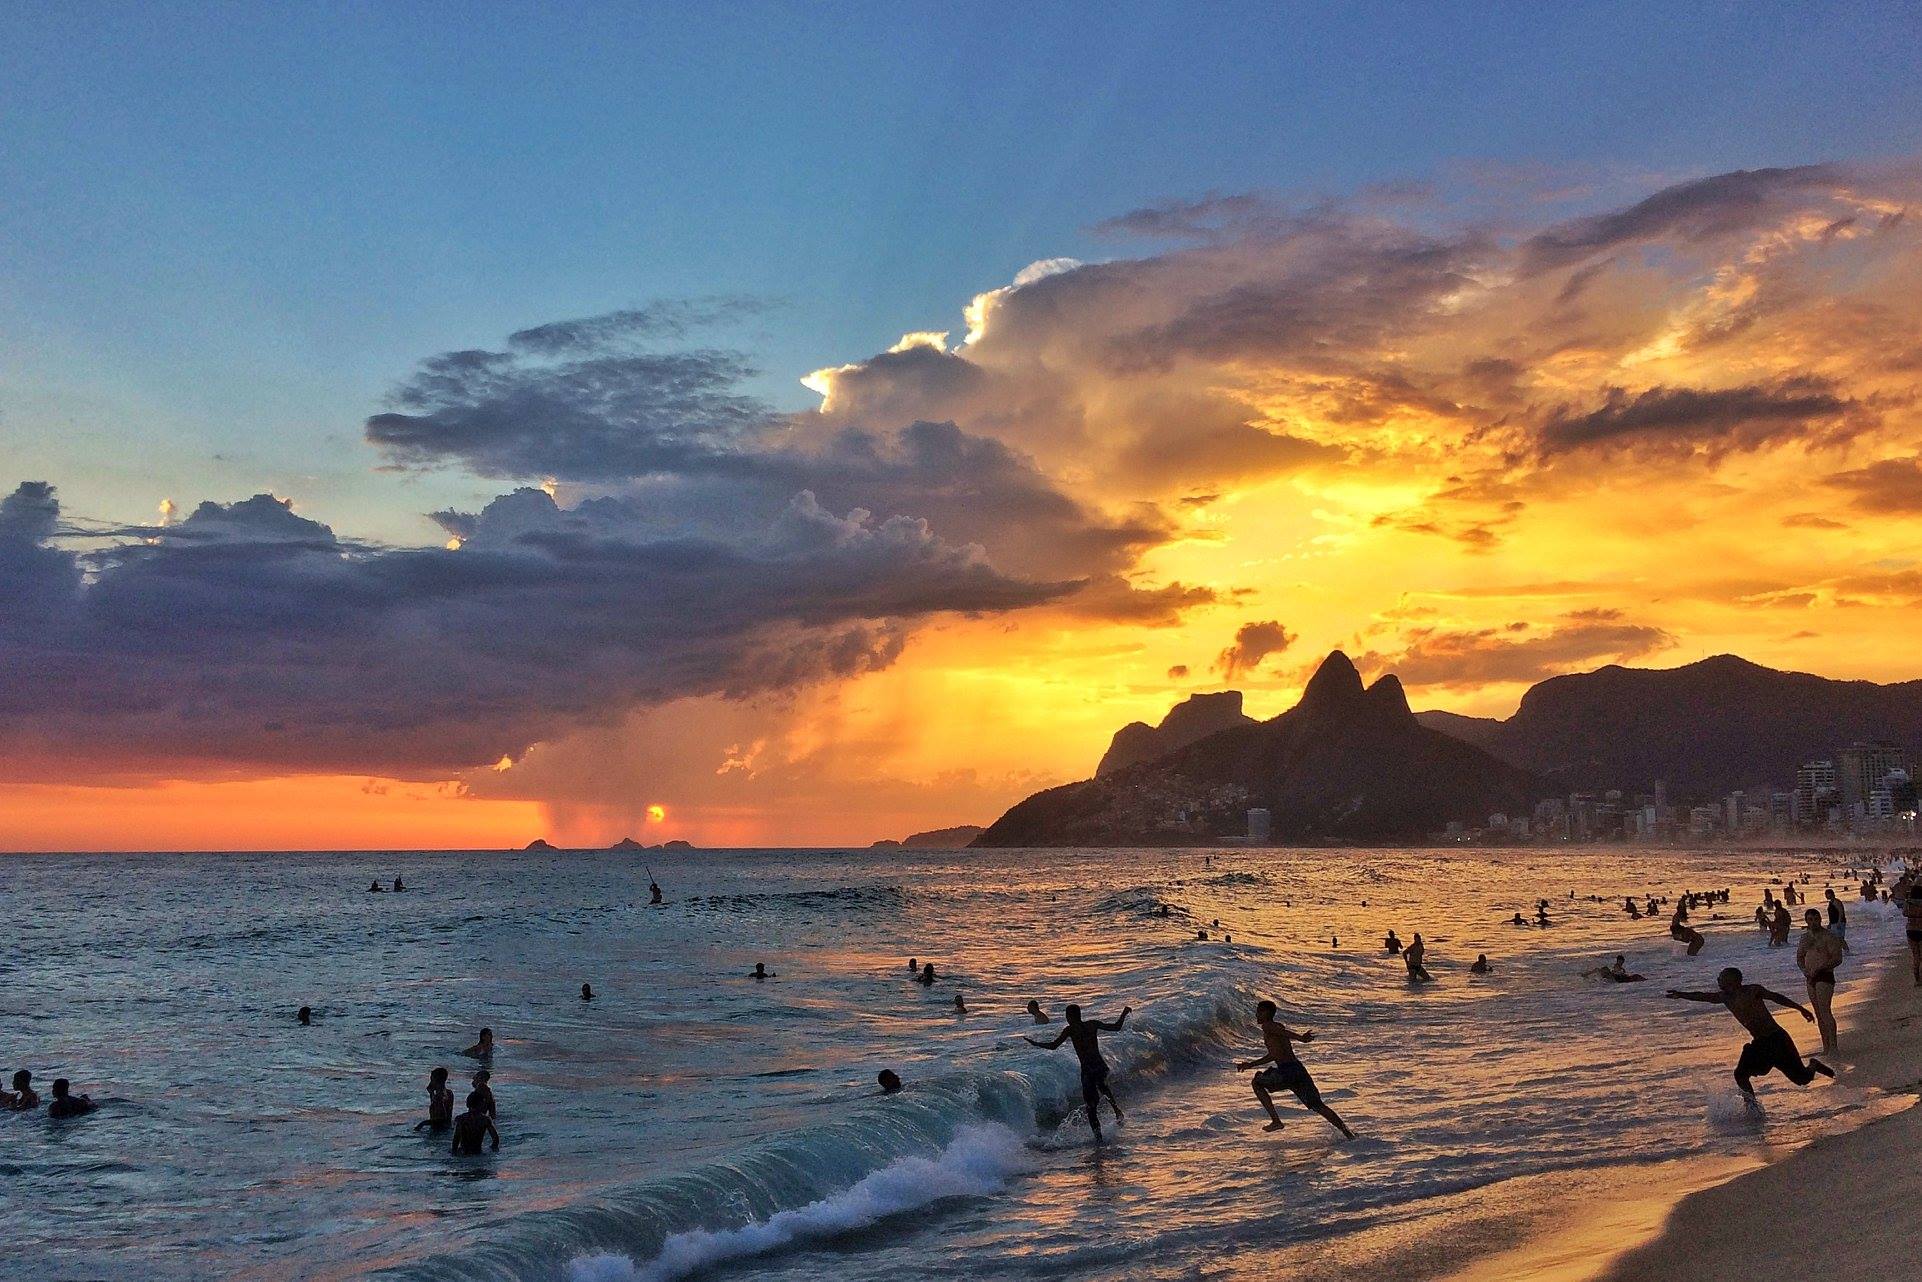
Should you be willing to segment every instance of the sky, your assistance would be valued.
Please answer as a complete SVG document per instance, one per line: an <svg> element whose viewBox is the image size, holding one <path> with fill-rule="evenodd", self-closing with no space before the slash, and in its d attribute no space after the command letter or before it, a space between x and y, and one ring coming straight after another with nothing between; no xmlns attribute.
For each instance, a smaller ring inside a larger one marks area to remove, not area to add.
<svg viewBox="0 0 1922 1282"><path fill-rule="evenodd" d="M0 5L0 849L477 847L683 838L708 844L850 844L994 816L1031 790L1087 775L1115 729L1202 690L1241 688L1256 716L1282 712L1329 648L1403 678L1416 705L1504 716L1532 681L1613 662L1671 666L1723 651L1833 677L1919 677L1922 315L1922 14L1913 5L1027 6Z"/></svg>

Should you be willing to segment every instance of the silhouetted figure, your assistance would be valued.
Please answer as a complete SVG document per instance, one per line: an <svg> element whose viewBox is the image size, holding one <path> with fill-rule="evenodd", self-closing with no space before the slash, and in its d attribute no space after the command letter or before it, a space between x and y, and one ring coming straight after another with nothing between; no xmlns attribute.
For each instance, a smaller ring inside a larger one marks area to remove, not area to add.
<svg viewBox="0 0 1922 1282"><path fill-rule="evenodd" d="M916 982L929 986L933 985L936 978L934 965L930 962L924 964Z"/></svg>
<svg viewBox="0 0 1922 1282"><path fill-rule="evenodd" d="M491 1118L497 1117L497 1107L494 1094L491 1089L491 1075L486 1069L475 1071L470 1080L471 1084L470 1102L478 1095L484 1112Z"/></svg>
<svg viewBox="0 0 1922 1282"><path fill-rule="evenodd" d="M589 983L582 983L580 991L580 998L584 1001L592 1001L594 998L594 994Z"/></svg>
<svg viewBox="0 0 1922 1282"><path fill-rule="evenodd" d="M1031 1017L1034 1024L1041 1025L1050 1023L1050 1019L1040 1005L1037 1000L1030 999L1025 1008L1027 1012Z"/></svg>
<svg viewBox="0 0 1922 1282"><path fill-rule="evenodd" d="M1310 1042L1314 1037L1312 1031L1296 1032L1287 1028L1276 1018L1277 1008L1272 1001L1262 1000L1256 1006L1256 1018L1267 1052L1257 1059L1236 1063L1237 1071L1244 1071L1272 1061L1273 1066L1256 1074L1251 1083L1254 1093L1272 1120L1265 1130L1272 1132L1282 1129L1283 1125L1271 1095L1272 1091L1285 1088L1293 1092L1303 1105L1324 1117L1348 1138L1354 1138L1353 1133L1342 1118L1322 1100L1317 1086L1292 1049L1293 1041Z"/></svg>
<svg viewBox="0 0 1922 1282"><path fill-rule="evenodd" d="M1688 919L1686 905L1678 902L1675 913L1671 918L1670 933L1672 938L1686 945L1687 956L1695 956L1701 951L1705 943L1704 937L1687 924Z"/></svg>
<svg viewBox="0 0 1922 1282"><path fill-rule="evenodd" d="M484 1108L480 1091L469 1094L466 1102L467 1110L454 1123L451 1151L454 1155L468 1156L481 1155L483 1138L491 1139L493 1151L498 1152L500 1147L500 1137L491 1112Z"/></svg>
<svg viewBox="0 0 1922 1282"><path fill-rule="evenodd" d="M96 1106L87 1095L71 1095L68 1078L57 1078L52 1084L52 1098L48 1106L48 1117L57 1119L81 1116L94 1110Z"/></svg>
<svg viewBox="0 0 1922 1282"><path fill-rule="evenodd" d="M1624 955L1617 954L1611 965L1594 967L1581 972L1583 978L1600 978L1617 983L1640 982L1644 980L1645 976L1627 971Z"/></svg>
<svg viewBox="0 0 1922 1282"><path fill-rule="evenodd" d="M397 876L394 880L393 890L397 893L404 892L406 888L401 877Z"/></svg>
<svg viewBox="0 0 1922 1282"><path fill-rule="evenodd" d="M312 1014L310 1006L303 1006L299 1008L296 1016L298 1023L304 1026L310 1026L312 1022Z"/></svg>
<svg viewBox="0 0 1922 1282"><path fill-rule="evenodd" d="M1416 931L1411 942L1402 953L1410 981L1430 982L1432 978L1423 965L1426 947L1421 933Z"/></svg>
<svg viewBox="0 0 1922 1282"><path fill-rule="evenodd" d="M1384 939L1384 951L1390 955L1400 955L1404 949L1403 944L1394 930L1390 929Z"/></svg>
<svg viewBox="0 0 1922 1282"><path fill-rule="evenodd" d="M1098 1143L1103 1139L1098 1114L1099 1098L1106 1096L1118 1120L1124 1116L1107 1082L1110 1069L1100 1052L1098 1034L1102 1031L1117 1032L1122 1030L1131 1008L1125 1006L1115 1022L1083 1021L1079 1004L1068 1004L1064 1011L1066 1022L1063 1029L1054 1039L1045 1043L1026 1038L1030 1045L1049 1050L1056 1049L1065 1041L1071 1041L1079 1061L1082 1090L1090 1124Z"/></svg>
<svg viewBox="0 0 1922 1282"><path fill-rule="evenodd" d="M1805 931L1798 945L1796 956L1798 968L1803 972L1825 1052L1833 1054L1838 1050L1838 1030L1832 1011L1832 1002L1836 986L1836 969L1844 958L1844 943L1840 937L1824 927L1822 912L1812 907L1805 911Z"/></svg>
<svg viewBox="0 0 1922 1282"><path fill-rule="evenodd" d="M665 902L661 887L650 879L650 884L649 888L651 905L661 905Z"/></svg>
<svg viewBox="0 0 1922 1282"><path fill-rule="evenodd" d="M494 1050L494 1038L491 1028L484 1027L480 1030L476 1044L460 1052L463 1056L484 1061L490 1060Z"/></svg>
<svg viewBox="0 0 1922 1282"><path fill-rule="evenodd" d="M13 1111L27 1111L38 1107L41 1099L31 1086L32 1076L29 1070L21 1069L13 1075L12 1082L13 1092L9 1095L0 1095L0 1104Z"/></svg>
<svg viewBox="0 0 1922 1282"><path fill-rule="evenodd" d="M1490 973L1491 967L1485 954L1478 954L1476 961L1469 968L1471 973L1479 975Z"/></svg>
<svg viewBox="0 0 1922 1282"><path fill-rule="evenodd" d="M432 1070L427 1088L428 1102L428 1116L416 1124L414 1131L427 1129L437 1132L446 1129L453 1124L454 1094L448 1086L449 1071L444 1067L437 1067Z"/></svg>
<svg viewBox="0 0 1922 1282"><path fill-rule="evenodd" d="M962 993L957 991L954 996L953 1003L954 1009L957 1014L966 1014L967 1012Z"/></svg>
<svg viewBox="0 0 1922 1282"><path fill-rule="evenodd" d="M383 893L383 888L377 879L370 884L369 893Z"/></svg>
<svg viewBox="0 0 1922 1282"><path fill-rule="evenodd" d="M756 962L754 971L750 977L757 980L765 980L775 976L775 973L767 970L765 963Z"/></svg>
<svg viewBox="0 0 1922 1282"><path fill-rule="evenodd" d="M1807 1086L1817 1074L1833 1078L1834 1071L1819 1060L1811 1059L1805 1064L1791 1037L1775 1020L1767 1003L1795 1009L1811 1022L1815 1016L1798 1002L1757 984L1744 984L1741 970L1730 966L1717 975L1718 990L1713 992L1692 992L1672 989L1666 994L1669 998L1724 1006L1750 1032L1752 1040L1743 1048L1733 1072L1738 1087L1752 1106L1755 1102L1751 1079L1777 1070L1797 1085Z"/></svg>
<svg viewBox="0 0 1922 1282"><path fill-rule="evenodd" d="M883 1094L888 1095L900 1092L903 1088L902 1080L893 1070L884 1068L877 1073L877 1081Z"/></svg>

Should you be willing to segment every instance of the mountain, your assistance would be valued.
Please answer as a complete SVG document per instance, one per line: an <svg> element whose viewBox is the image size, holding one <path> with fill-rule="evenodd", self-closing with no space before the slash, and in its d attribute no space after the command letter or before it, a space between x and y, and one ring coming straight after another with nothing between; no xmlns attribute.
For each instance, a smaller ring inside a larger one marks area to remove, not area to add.
<svg viewBox="0 0 1922 1282"><path fill-rule="evenodd" d="M627 852L642 851L648 848L630 836L621 839L608 848L613 852Z"/></svg>
<svg viewBox="0 0 1922 1282"><path fill-rule="evenodd" d="M1453 820L1482 823L1491 812L1526 813L1537 788L1526 772L1415 720L1396 677L1386 675L1366 689L1352 662L1338 650L1325 658L1294 708L1269 721L1234 724L1164 755L1036 794L1013 807L972 843L984 847L1143 845L1186 844L1245 833L1247 809L1262 806L1271 812L1271 838L1279 843L1420 841Z"/></svg>
<svg viewBox="0 0 1922 1282"><path fill-rule="evenodd" d="M526 845L522 850L530 852L552 852L557 849L543 838L537 838Z"/></svg>
<svg viewBox="0 0 1922 1282"><path fill-rule="evenodd" d="M911 834L899 843L902 847L922 849L957 849L966 847L985 830L980 825L960 825Z"/></svg>
<svg viewBox="0 0 1922 1282"><path fill-rule="evenodd" d="M1922 680L1890 684L1837 680L1768 668L1724 654L1671 670L1634 669L1611 665L1592 672L1551 678L1529 689L1514 715L1502 722L1424 712L1422 721L1542 777L1549 793L1618 789L1647 792L1661 779L1674 800L1708 800L1765 780L1785 789L1793 784L1797 766L1811 759L1833 759L1839 750L1860 741L1884 741L1922 752Z"/></svg>
<svg viewBox="0 0 1922 1282"><path fill-rule="evenodd" d="M1235 726L1256 724L1242 712L1243 694L1237 690L1210 694L1194 694L1170 710L1157 726L1152 726L1140 721L1132 722L1117 731L1096 770L1097 777L1164 756L1221 730Z"/></svg>

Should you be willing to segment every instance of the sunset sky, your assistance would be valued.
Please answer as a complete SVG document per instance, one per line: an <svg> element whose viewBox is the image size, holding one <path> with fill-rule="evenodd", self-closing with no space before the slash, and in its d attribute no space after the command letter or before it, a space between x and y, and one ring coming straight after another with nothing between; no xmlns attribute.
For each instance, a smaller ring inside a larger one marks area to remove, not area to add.
<svg viewBox="0 0 1922 1282"><path fill-rule="evenodd" d="M1328 649L1402 678L1416 706L1505 716L1532 681L1615 662L1667 667L1722 652L1833 677L1922 677L1922 22L1913 6L1385 6L1340 16L1303 6L730 6L726 8L0 6L0 849L403 848L688 839L707 845L855 843L994 816L1026 793L1089 774L1114 729L1199 691L1241 688L1255 716L1282 712Z"/></svg>

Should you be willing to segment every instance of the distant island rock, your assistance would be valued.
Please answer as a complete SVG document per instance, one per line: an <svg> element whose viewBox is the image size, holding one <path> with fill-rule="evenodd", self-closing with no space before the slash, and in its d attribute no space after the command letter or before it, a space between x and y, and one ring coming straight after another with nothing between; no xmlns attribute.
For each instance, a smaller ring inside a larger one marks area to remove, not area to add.
<svg viewBox="0 0 1922 1282"><path fill-rule="evenodd" d="M911 834L897 844L905 848L926 849L955 849L964 848L971 844L985 829L979 825L959 825Z"/></svg>
<svg viewBox="0 0 1922 1282"><path fill-rule="evenodd" d="M544 839L535 839L526 845L523 849L529 852L552 852L558 849Z"/></svg>
<svg viewBox="0 0 1922 1282"><path fill-rule="evenodd" d="M869 849L901 849L904 843L899 840L888 838L883 838L870 843Z"/></svg>
<svg viewBox="0 0 1922 1282"><path fill-rule="evenodd" d="M1036 794L1012 807L973 842L977 847L1168 846L1245 835L1249 809L1269 810L1270 840L1281 843L1422 841L1454 822L1480 822L1491 812L1526 813L1539 786L1527 771L1417 721L1395 676L1384 676L1366 688L1351 659L1335 650L1321 664L1295 707L1268 721L1233 723L1172 752Z"/></svg>
<svg viewBox="0 0 1922 1282"><path fill-rule="evenodd" d="M1828 759L1855 742L1886 741L1913 752L1922 751L1922 680L1883 684L1770 669L1733 655L1720 655L1673 669L1632 669L1613 664L1591 672L1553 677L1530 687L1513 716L1501 721L1433 711L1418 714L1424 725L1481 748L1544 779L1543 796L1614 788L1643 789L1663 780L1671 798L1714 799L1764 781L1786 787L1804 761Z"/></svg>
<svg viewBox="0 0 1922 1282"><path fill-rule="evenodd" d="M1165 756L1222 730L1237 726L1256 724L1254 720L1243 712L1243 694L1239 691L1193 694L1171 709L1155 727L1139 721L1130 723L1117 731L1096 770L1097 777Z"/></svg>
<svg viewBox="0 0 1922 1282"><path fill-rule="evenodd" d="M621 839L608 848L611 852L626 852L643 851L648 848L630 836Z"/></svg>
<svg viewBox="0 0 1922 1282"><path fill-rule="evenodd" d="M659 849L664 850L673 850L682 851L695 849L691 842L681 839L674 839L662 843Z"/></svg>

